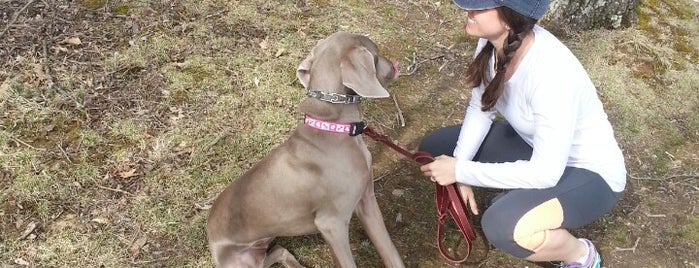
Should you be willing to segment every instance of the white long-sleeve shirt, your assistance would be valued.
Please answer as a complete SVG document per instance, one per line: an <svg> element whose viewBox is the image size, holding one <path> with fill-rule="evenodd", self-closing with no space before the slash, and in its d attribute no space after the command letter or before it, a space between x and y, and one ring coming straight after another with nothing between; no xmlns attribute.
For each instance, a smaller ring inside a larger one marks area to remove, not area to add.
<svg viewBox="0 0 699 268"><path fill-rule="evenodd" d="M526 188L548 188L556 185L566 166L588 169L601 175L613 191L620 192L625 188L626 172L623 155L614 137L613 130L596 92L595 87L582 65L569 49L554 36L537 25L534 29L535 40L510 79L505 83L504 92L494 106L495 111L481 112L481 96L486 88L482 85L474 88L454 153L457 163L455 172L457 182L476 186L505 189ZM483 163L471 161L482 143L495 117L496 111L500 113L533 150L532 159L501 163ZM477 52L486 44L487 40L480 39ZM494 56L490 57L490 68L493 75Z"/></svg>

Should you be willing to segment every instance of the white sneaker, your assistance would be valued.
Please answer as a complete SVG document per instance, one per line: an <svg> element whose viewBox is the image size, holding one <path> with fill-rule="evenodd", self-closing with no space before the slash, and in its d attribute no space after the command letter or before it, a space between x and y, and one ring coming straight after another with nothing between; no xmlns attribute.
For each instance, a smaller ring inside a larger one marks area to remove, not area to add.
<svg viewBox="0 0 699 268"><path fill-rule="evenodd" d="M599 253L591 241L583 238L579 238L579 240L586 244L588 248L588 253L586 258L583 263L577 262L573 262L567 263L565 262L561 263L559 267L564 268L601 268L601 257Z"/></svg>

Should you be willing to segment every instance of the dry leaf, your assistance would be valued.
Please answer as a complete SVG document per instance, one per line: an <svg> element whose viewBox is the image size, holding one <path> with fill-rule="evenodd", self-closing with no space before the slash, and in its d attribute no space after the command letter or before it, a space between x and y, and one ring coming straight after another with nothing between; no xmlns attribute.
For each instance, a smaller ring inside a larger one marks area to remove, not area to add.
<svg viewBox="0 0 699 268"><path fill-rule="evenodd" d="M143 238L140 238L133 243L132 244L129 250L132 260L133 259L139 254L142 247L147 243L147 238L145 237L141 237Z"/></svg>
<svg viewBox="0 0 699 268"><path fill-rule="evenodd" d="M69 38L65 41L65 42L72 45L81 45L82 43L80 39L81 38L75 37L71 37Z"/></svg>
<svg viewBox="0 0 699 268"><path fill-rule="evenodd" d="M264 40L259 43L260 49L261 47L264 51L265 50L269 48L269 45L267 39Z"/></svg>
<svg viewBox="0 0 699 268"><path fill-rule="evenodd" d="M25 230L17 240L22 240L24 239L32 233L37 227L37 226L36 222L30 222L27 226Z"/></svg>
<svg viewBox="0 0 699 268"><path fill-rule="evenodd" d="M30 263L21 258L18 258L14 260L14 263L18 265L25 266L29 266L30 264Z"/></svg>
<svg viewBox="0 0 699 268"><path fill-rule="evenodd" d="M131 169L131 170L123 172L121 172L118 174L122 179L126 179L131 177L136 176L136 169Z"/></svg>
<svg viewBox="0 0 699 268"><path fill-rule="evenodd" d="M91 222L95 222L101 224L108 224L109 222L110 221L105 218L101 217L96 217L98 218L93 218L91 221Z"/></svg>
<svg viewBox="0 0 699 268"><path fill-rule="evenodd" d="M279 57L285 53L287 51L283 48L280 49L276 52L275 57Z"/></svg>

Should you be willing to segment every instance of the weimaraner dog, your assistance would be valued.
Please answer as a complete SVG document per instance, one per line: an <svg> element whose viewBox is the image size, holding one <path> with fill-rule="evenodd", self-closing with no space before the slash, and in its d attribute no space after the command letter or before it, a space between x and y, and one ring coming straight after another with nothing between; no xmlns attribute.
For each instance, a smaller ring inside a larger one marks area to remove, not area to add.
<svg viewBox="0 0 699 268"><path fill-rule="evenodd" d="M341 267L356 267L350 247L348 227L354 211L387 267L405 267L387 231L374 192L370 153L361 135L356 135L362 128L362 116L359 103L360 98L384 98L390 95L384 87L399 76L397 64L378 54L378 46L365 36L339 32L320 41L298 67L297 77L306 89L308 97L300 103L299 110L307 116L287 140L220 193L211 208L207 224L207 236L214 261L218 267L268 267L275 263L281 263L286 267L303 267L287 250L278 245L269 248L274 238L280 236L295 236L320 233L333 252L335 265Z"/></svg>

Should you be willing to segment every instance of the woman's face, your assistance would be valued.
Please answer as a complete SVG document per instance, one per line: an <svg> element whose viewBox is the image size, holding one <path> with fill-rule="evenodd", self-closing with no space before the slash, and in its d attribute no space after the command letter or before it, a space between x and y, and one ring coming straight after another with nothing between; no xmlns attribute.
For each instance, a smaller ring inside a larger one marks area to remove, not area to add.
<svg viewBox="0 0 699 268"><path fill-rule="evenodd" d="M507 37L508 29L507 31L506 24L501 19L496 9L487 9L485 10L476 10L468 11L468 16L465 27L467 34L480 38L488 39L492 44L502 44L502 40Z"/></svg>

